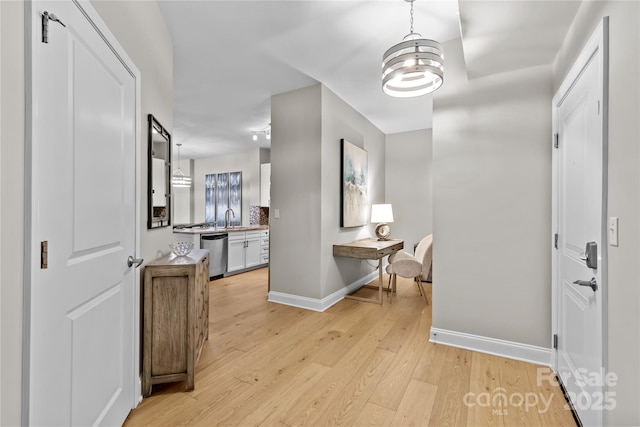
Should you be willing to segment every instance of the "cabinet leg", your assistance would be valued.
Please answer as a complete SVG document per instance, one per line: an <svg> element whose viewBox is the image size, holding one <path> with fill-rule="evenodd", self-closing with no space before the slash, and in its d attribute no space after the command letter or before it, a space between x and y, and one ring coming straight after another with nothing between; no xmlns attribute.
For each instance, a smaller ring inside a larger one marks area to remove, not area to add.
<svg viewBox="0 0 640 427"><path fill-rule="evenodd" d="M152 386L149 382L145 381L143 381L142 390L143 397L149 397L151 394Z"/></svg>

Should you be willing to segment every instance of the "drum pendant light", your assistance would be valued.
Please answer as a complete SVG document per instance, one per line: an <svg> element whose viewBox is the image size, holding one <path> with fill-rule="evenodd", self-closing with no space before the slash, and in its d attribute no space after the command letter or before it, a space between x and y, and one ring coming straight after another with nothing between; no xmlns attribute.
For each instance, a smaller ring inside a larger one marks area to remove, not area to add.
<svg viewBox="0 0 640 427"><path fill-rule="evenodd" d="M411 3L410 33L404 37L403 41L393 46L384 53L382 68L382 88L385 93L394 97L415 97L431 93L438 89L443 83L444 63L444 57L441 45L436 41L422 38L421 34L414 32L413 25L413 0L404 0Z"/></svg>

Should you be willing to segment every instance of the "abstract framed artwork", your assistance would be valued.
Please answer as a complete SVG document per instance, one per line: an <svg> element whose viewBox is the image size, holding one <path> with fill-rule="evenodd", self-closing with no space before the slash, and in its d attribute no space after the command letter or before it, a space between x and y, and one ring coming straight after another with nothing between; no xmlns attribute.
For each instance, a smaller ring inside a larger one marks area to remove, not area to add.
<svg viewBox="0 0 640 427"><path fill-rule="evenodd" d="M354 227L366 225L367 221L368 193L368 152L344 139L341 139L341 217L340 227Z"/></svg>

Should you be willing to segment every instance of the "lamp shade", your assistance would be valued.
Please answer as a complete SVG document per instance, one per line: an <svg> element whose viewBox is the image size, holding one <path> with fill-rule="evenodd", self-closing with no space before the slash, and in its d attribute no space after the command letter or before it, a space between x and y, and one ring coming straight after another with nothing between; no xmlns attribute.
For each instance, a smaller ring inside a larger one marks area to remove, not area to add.
<svg viewBox="0 0 640 427"><path fill-rule="evenodd" d="M172 186L175 187L191 187L192 183L192 181L191 177L187 176L179 169L177 169L174 173L172 177Z"/></svg>
<svg viewBox="0 0 640 427"><path fill-rule="evenodd" d="M389 223L394 221L392 209L392 204L373 204L371 211L371 223Z"/></svg>
<svg viewBox="0 0 640 427"><path fill-rule="evenodd" d="M183 173L180 168L180 151L181 143L177 143L176 145L178 148L177 158L178 158L177 164L177 168L172 175L172 187L191 187L192 183L192 179L188 176Z"/></svg>

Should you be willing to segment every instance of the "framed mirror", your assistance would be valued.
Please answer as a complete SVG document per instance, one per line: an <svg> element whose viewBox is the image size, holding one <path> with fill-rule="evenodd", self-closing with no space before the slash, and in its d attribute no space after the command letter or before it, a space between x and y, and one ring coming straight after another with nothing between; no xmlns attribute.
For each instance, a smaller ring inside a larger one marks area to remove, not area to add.
<svg viewBox="0 0 640 427"><path fill-rule="evenodd" d="M148 229L171 226L171 136L152 114L148 114Z"/></svg>

